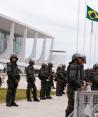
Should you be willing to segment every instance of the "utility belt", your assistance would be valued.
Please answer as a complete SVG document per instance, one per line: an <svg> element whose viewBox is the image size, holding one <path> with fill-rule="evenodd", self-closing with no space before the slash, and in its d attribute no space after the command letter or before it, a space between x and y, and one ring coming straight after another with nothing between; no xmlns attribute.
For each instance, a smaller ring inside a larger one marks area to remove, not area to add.
<svg viewBox="0 0 98 117"><path fill-rule="evenodd" d="M69 86L71 86L79 88L81 87L81 82L77 80L72 80L69 82Z"/></svg>

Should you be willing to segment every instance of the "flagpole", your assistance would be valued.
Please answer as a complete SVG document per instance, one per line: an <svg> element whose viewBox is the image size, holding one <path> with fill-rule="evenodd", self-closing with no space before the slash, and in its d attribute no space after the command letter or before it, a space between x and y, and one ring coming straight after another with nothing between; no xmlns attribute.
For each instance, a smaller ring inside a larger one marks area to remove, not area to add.
<svg viewBox="0 0 98 117"><path fill-rule="evenodd" d="M91 31L90 42L89 55L89 68L91 64L91 54L92 46L92 42L93 30L93 20L91 23Z"/></svg>
<svg viewBox="0 0 98 117"><path fill-rule="evenodd" d="M87 8L86 7L87 3L85 1L85 9L84 22L84 33L83 46L83 54L85 54L84 50L85 52L85 42L86 36L85 38L86 34L86 18Z"/></svg>
<svg viewBox="0 0 98 117"><path fill-rule="evenodd" d="M94 60L95 58L94 62L96 62L96 48L97 36L97 24L96 22L95 33L95 38L94 51Z"/></svg>
<svg viewBox="0 0 98 117"><path fill-rule="evenodd" d="M78 52L78 47L79 35L79 21L80 13L79 15L80 11L80 0L78 0L78 12L77 25L77 31L76 44L76 52Z"/></svg>

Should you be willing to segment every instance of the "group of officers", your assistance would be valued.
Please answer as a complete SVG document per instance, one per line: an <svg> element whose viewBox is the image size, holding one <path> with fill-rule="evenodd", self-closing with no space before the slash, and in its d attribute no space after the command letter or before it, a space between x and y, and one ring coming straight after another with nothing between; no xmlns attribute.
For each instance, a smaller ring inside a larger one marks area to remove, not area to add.
<svg viewBox="0 0 98 117"><path fill-rule="evenodd" d="M63 93L64 95L64 90L66 82L66 72L65 70L66 66L64 65L58 67L56 73L54 73L52 67L53 69L53 64L51 63L46 64L44 63L42 64L38 74L38 78L40 79L41 83L40 96L40 100L38 98L37 93L37 88L35 82L36 81L35 74L35 68L34 70L35 61L31 59L30 58L29 64L25 69L26 76L27 82L27 88L26 93L27 101L32 102L32 95L33 97L33 101L37 101L38 103L41 100L50 99L52 99L51 94L51 90L52 88L55 89L54 81L56 81L56 95L58 96L62 96ZM6 106L10 107L13 106L18 106L15 102L16 92L20 79L20 75L18 66L17 65L18 58L16 54L12 54L10 57L10 61L11 62L7 63L7 73L8 77L7 84L8 87L6 97Z"/></svg>
<svg viewBox="0 0 98 117"><path fill-rule="evenodd" d="M38 76L41 82L40 99L40 100L51 99L52 99L51 94L50 96L51 90L51 88L55 88L54 83L55 80L56 84L56 96L62 96L63 93L64 95L64 89L67 85L67 89L68 105L66 111L66 117L74 110L74 95L75 91L87 90L86 89L87 85L91 84L91 90L98 90L98 64L94 64L93 68L84 70L84 64L86 64L86 57L80 54L76 53L77 54L73 54L72 59L67 68L67 71L65 65L58 66L58 67L55 74L52 69L53 68L53 64L52 63L48 63L48 65L44 63L42 65L39 72ZM17 87L20 80L20 76L19 71L17 64L18 56L17 58L16 54L12 54L10 58L10 62L8 63L7 64L7 69L8 81L7 79L8 88L6 98L6 106L10 107L13 106L19 106L15 103L15 99ZM37 89L35 83L36 79L35 78L35 74L34 65L35 63L32 59L31 61L30 59L29 64L25 69L27 81L27 89L26 93L27 97L27 101L32 101L32 95L30 94L33 94L33 100L39 102L39 100L37 94Z"/></svg>

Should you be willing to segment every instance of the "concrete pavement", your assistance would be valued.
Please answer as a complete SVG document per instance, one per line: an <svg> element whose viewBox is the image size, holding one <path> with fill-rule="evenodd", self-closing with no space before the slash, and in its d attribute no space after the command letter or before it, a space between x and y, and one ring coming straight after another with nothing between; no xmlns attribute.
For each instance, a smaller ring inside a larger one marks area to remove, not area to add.
<svg viewBox="0 0 98 117"><path fill-rule="evenodd" d="M49 100L43 100L40 102L28 102L25 100L17 102L19 105L19 107L6 107L5 104L0 104L0 117L65 117L65 109L67 105L67 98L66 96L58 97L54 96L53 99Z"/></svg>
<svg viewBox="0 0 98 117"><path fill-rule="evenodd" d="M9 108L4 105L6 104L0 104L0 117L65 117L65 109L67 106L67 98L66 96L58 97L54 96L52 100L46 100L39 102L41 103L35 102L28 102L25 100L16 102L19 104L19 107L13 107ZM19 87L17 88L22 89L26 89L27 85L26 79L25 77L21 77L21 82L20 80ZM7 77L5 77L4 82L2 85L2 88L6 88L7 86L7 82L6 84ZM37 77L36 81L37 89L40 89L40 81Z"/></svg>

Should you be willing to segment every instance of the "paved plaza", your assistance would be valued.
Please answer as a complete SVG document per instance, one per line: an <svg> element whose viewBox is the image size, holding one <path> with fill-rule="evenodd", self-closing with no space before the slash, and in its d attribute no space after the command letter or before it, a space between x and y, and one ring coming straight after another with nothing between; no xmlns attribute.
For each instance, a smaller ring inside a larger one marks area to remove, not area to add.
<svg viewBox="0 0 98 117"><path fill-rule="evenodd" d="M17 102L19 105L19 107L10 107L10 108L5 106L5 104L0 104L0 117L65 117L65 109L67 105L67 100L66 96L58 97L54 96L52 100L46 100L39 102L28 102L25 100Z"/></svg>
<svg viewBox="0 0 98 117"><path fill-rule="evenodd" d="M5 106L5 104L0 104L0 117L65 117L65 109L67 105L67 98L65 94L64 96L60 97L58 97L54 96L53 99L49 100L43 100L40 102L28 102L25 100L16 102L19 104L19 107L12 107L10 108ZM19 89L26 89L27 86L26 79L25 77L21 77L21 80L19 84ZM6 88L7 87L6 82L7 78L5 76L4 83L2 84L2 88ZM40 81L37 77L36 84L38 89L40 89Z"/></svg>

